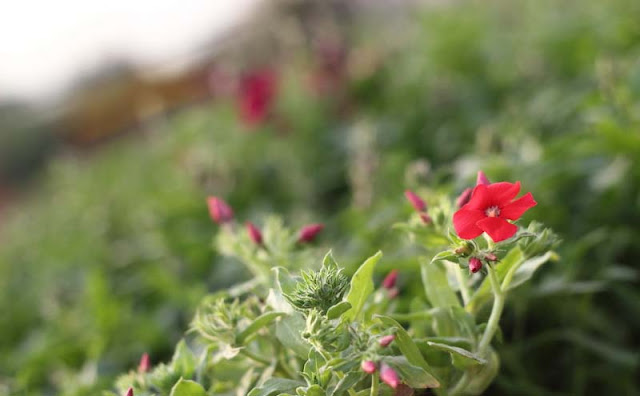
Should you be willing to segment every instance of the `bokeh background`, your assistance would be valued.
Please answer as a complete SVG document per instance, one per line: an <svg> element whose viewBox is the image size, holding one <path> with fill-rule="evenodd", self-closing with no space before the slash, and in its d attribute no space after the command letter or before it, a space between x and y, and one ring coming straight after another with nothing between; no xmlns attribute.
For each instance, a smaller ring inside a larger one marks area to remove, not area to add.
<svg viewBox="0 0 640 396"><path fill-rule="evenodd" d="M419 271L408 255L403 237L390 226L411 212L401 193L405 188L448 190L453 196L474 182L475 171L482 168L492 180L520 180L540 204L526 215L552 227L561 235L560 262L546 266L531 285L514 293L503 320L502 368L489 394L520 395L638 395L640 312L639 267L640 251L640 2L633 0L430 1L246 0L230 2L110 2L110 6L67 1L49 3L9 2L0 15L0 395L92 395L111 386L116 375L134 367L142 352L149 352L155 362L169 359L204 294L246 278L241 266L217 253L211 242L217 226L209 219L204 197L217 194L233 205L237 216L260 223L269 213L279 213L292 228L314 220L327 223L319 244L332 247L340 262L350 267L380 247L386 254L378 275L397 267L406 281Z"/></svg>

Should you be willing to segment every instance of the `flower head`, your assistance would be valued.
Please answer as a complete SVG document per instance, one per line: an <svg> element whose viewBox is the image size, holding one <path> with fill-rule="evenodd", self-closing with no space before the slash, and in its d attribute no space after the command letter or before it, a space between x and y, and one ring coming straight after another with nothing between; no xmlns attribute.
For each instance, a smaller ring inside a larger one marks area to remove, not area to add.
<svg viewBox="0 0 640 396"><path fill-rule="evenodd" d="M312 242L320 232L324 229L324 225L320 223L316 223L314 224L310 224L305 226L300 230L298 240L301 243Z"/></svg>
<svg viewBox="0 0 640 396"><path fill-rule="evenodd" d="M469 261L469 268L470 272L475 273L479 271L482 267L482 261L475 257L471 257Z"/></svg>
<svg viewBox="0 0 640 396"><path fill-rule="evenodd" d="M373 374L377 369L376 363L370 360L363 360L361 363L361 367L364 372L368 374Z"/></svg>
<svg viewBox="0 0 640 396"><path fill-rule="evenodd" d="M420 212L424 212L426 209L426 204L418 195L413 192L409 190L405 190L405 196L407 199L409 201L416 211Z"/></svg>
<svg viewBox="0 0 640 396"><path fill-rule="evenodd" d="M392 388L395 389L399 386L400 382L399 378L395 370L389 366L383 363L381 366L380 377L382 380L384 382Z"/></svg>
<svg viewBox="0 0 640 396"><path fill-rule="evenodd" d="M247 232L251 240L257 245L262 245L262 240L263 242L261 231L252 223L248 221L246 223Z"/></svg>
<svg viewBox="0 0 640 396"><path fill-rule="evenodd" d="M138 368L138 372L143 373L149 371L151 365L150 364L150 358L148 354L149 353L144 353L141 357Z"/></svg>
<svg viewBox="0 0 640 396"><path fill-rule="evenodd" d="M500 182L486 185L482 184L476 186L468 203L455 213L453 217L454 228L459 236L464 239L473 239L485 232L489 235L494 242L500 242L513 236L517 231L517 226L509 222L518 219L529 209L537 204L530 192L516 200L514 199L520 190L520 183Z"/></svg>
<svg viewBox="0 0 640 396"><path fill-rule="evenodd" d="M207 202L210 215L213 221L219 224L223 224L228 222L233 219L233 212L230 206L223 200L215 196L207 197Z"/></svg>
<svg viewBox="0 0 640 396"><path fill-rule="evenodd" d="M256 70L245 75L240 82L239 109L242 120L249 125L255 125L264 122L269 115L274 99L276 92L276 75L271 69L264 69L260 70Z"/></svg>

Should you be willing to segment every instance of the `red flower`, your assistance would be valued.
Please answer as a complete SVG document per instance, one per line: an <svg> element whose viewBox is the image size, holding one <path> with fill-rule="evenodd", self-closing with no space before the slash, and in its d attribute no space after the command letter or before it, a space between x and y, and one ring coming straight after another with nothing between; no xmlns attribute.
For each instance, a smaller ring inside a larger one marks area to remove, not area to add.
<svg viewBox="0 0 640 396"><path fill-rule="evenodd" d="M409 190L405 190L405 196L407 199L409 201L416 211L420 212L424 212L426 209L426 203L416 194Z"/></svg>
<svg viewBox="0 0 640 396"><path fill-rule="evenodd" d="M518 228L507 220L517 220L530 208L537 204L530 192L515 201L514 199L520 190L520 182L513 183L501 182L487 185L481 184L476 186L468 203L454 214L453 221L456 232L462 239L473 239L485 232L489 235L494 242L500 242L513 236Z"/></svg>
<svg viewBox="0 0 640 396"><path fill-rule="evenodd" d="M489 179L487 177L484 172L480 170L477 174L477 180L476 185L489 185L490 183Z"/></svg>
<svg viewBox="0 0 640 396"><path fill-rule="evenodd" d="M243 77L240 84L239 109L242 120L248 124L253 125L258 124L266 120L271 110L276 92L276 74L272 71L268 69L264 69L251 72Z"/></svg>
<svg viewBox="0 0 640 396"><path fill-rule="evenodd" d="M134 389L130 387L127 391L125 396L134 396L133 390Z"/></svg>
<svg viewBox="0 0 640 396"><path fill-rule="evenodd" d="M305 226L300 230L298 240L301 243L312 242L319 233L323 230L324 226L325 225L317 223L315 224L310 224Z"/></svg>
<svg viewBox="0 0 640 396"><path fill-rule="evenodd" d="M251 240L256 244L258 245L262 245L262 235L260 230L252 223L248 221L247 220L246 225L247 231Z"/></svg>
<svg viewBox="0 0 640 396"><path fill-rule="evenodd" d="M209 211L211 217L216 223L221 224L231 221L233 218L233 211L225 201L219 198L213 196L207 198L207 202Z"/></svg>

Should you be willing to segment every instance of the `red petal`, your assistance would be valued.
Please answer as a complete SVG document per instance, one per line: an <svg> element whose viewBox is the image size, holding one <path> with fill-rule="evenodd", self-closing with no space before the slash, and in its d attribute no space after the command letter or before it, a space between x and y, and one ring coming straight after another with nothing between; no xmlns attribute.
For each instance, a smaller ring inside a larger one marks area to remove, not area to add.
<svg viewBox="0 0 640 396"><path fill-rule="evenodd" d="M501 218L493 217L488 217L484 219L477 222L477 226L489 235L494 242L499 242L507 239L513 236L517 231L517 226L514 225Z"/></svg>
<svg viewBox="0 0 640 396"><path fill-rule="evenodd" d="M458 236L464 239L472 239L482 234L483 230L476 226L477 222L485 218L483 211L462 209L454 213L453 220L454 227Z"/></svg>
<svg viewBox="0 0 640 396"><path fill-rule="evenodd" d="M505 218L511 220L516 220L522 216L527 210L537 205L537 203L530 192L520 198L505 206L500 210L500 217Z"/></svg>
<svg viewBox="0 0 640 396"><path fill-rule="evenodd" d="M484 210L488 207L494 205L493 200L487 189L488 185L481 185L476 186L473 190L471 197L467 204L463 206L464 209L475 210Z"/></svg>
<svg viewBox="0 0 640 396"><path fill-rule="evenodd" d="M520 190L520 182L513 183L505 182L501 182L497 183L494 183L487 186L487 193L492 198L493 204L501 207L507 205L510 201L516 197Z"/></svg>

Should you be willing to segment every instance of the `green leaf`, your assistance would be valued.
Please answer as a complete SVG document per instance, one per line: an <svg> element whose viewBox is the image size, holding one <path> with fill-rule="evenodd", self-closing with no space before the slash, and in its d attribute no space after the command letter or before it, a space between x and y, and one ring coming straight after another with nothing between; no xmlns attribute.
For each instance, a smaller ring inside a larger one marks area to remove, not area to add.
<svg viewBox="0 0 640 396"><path fill-rule="evenodd" d="M252 335L264 327L267 326L280 316L285 314L281 312L267 312L257 318L243 331L237 336L237 345L244 345L245 341Z"/></svg>
<svg viewBox="0 0 640 396"><path fill-rule="evenodd" d="M303 382L295 380L282 378L270 378L261 386L253 389L249 392L247 396L271 396L278 395L289 392L294 392L297 387L305 385Z"/></svg>
<svg viewBox="0 0 640 396"><path fill-rule="evenodd" d="M343 301L331 307L327 312L327 318L330 319L335 319L339 318L343 314L348 311L352 308L352 305L347 301Z"/></svg>
<svg viewBox="0 0 640 396"><path fill-rule="evenodd" d="M495 264L494 263L496 275L500 282L502 281L511 268L520 264L524 258L524 254L520 248L516 246L508 252L504 258ZM480 308L492 298L492 292L490 282L487 276L485 278L468 303L466 307L467 311L473 314L477 313Z"/></svg>
<svg viewBox="0 0 640 396"><path fill-rule="evenodd" d="M444 260L453 260L458 258L458 256L454 253L448 250L439 253L432 258L431 263Z"/></svg>
<svg viewBox="0 0 640 396"><path fill-rule="evenodd" d="M298 313L293 313L295 314L288 315L280 319L276 324L276 337L283 345L296 353L300 358L307 359L309 352L311 346L301 336L302 331L305 329L305 319Z"/></svg>
<svg viewBox="0 0 640 396"><path fill-rule="evenodd" d="M439 387L440 383L430 374L422 368L410 363L410 361L404 356L395 356L393 357L384 357L383 361L397 372L404 383L411 387L416 389L433 388Z"/></svg>
<svg viewBox="0 0 640 396"><path fill-rule="evenodd" d="M284 295L290 294L294 291L296 283L292 276L291 276L286 268L282 267L275 267L271 270L275 272L275 277L276 283L281 294Z"/></svg>
<svg viewBox="0 0 640 396"><path fill-rule="evenodd" d="M333 257L332 255L332 251L330 249L326 254L323 260L323 264L322 265L324 268L337 270L339 268L337 263Z"/></svg>
<svg viewBox="0 0 640 396"><path fill-rule="evenodd" d="M366 260L358 269L352 277L350 289L346 297L346 301L350 303L353 308L344 314L344 318L348 320L354 320L360 313L367 299L374 289L373 276L373 272L376 264L382 256L382 252L378 251L377 253Z"/></svg>
<svg viewBox="0 0 640 396"><path fill-rule="evenodd" d="M515 288L519 286L527 281L532 277L536 270L551 259L556 255L553 251L549 251L545 253L545 254L528 259L517 268L509 285L508 290Z"/></svg>
<svg viewBox="0 0 640 396"><path fill-rule="evenodd" d="M422 278L426 294L429 301L434 307L462 306L456 294L448 283L448 279L446 274L446 270L441 262L430 263L429 261L423 261L421 264L421 268Z"/></svg>
<svg viewBox="0 0 640 396"><path fill-rule="evenodd" d="M206 396L206 391L201 385L196 382L189 380L185 380L181 377L180 380L175 384L171 390L170 396Z"/></svg>
<svg viewBox="0 0 640 396"><path fill-rule="evenodd" d="M434 348L442 350L449 352L452 356L454 366L461 369L464 369L477 364L485 364L488 362L486 360L478 356L467 350L462 348L441 343L433 342L428 342L428 345Z"/></svg>
<svg viewBox="0 0 640 396"><path fill-rule="evenodd" d="M329 396L339 396L346 393L347 391L361 381L365 374L359 370L351 371L338 382L336 386L333 390L329 392Z"/></svg>
<svg viewBox="0 0 640 396"><path fill-rule="evenodd" d="M182 340L177 344L175 352L172 359L172 367L175 372L184 377L191 377L195 371L197 364L197 360L193 353L187 345L185 341Z"/></svg>
<svg viewBox="0 0 640 396"><path fill-rule="evenodd" d="M404 356L407 358L408 362L423 369L431 377L430 381L434 382L439 384L438 380L431 374L432 372L431 368L424 358L420 350L411 337L401 325L392 318L385 316L376 316L377 319L387 326L394 327L396 331L395 333L396 337L395 342L398 347Z"/></svg>

